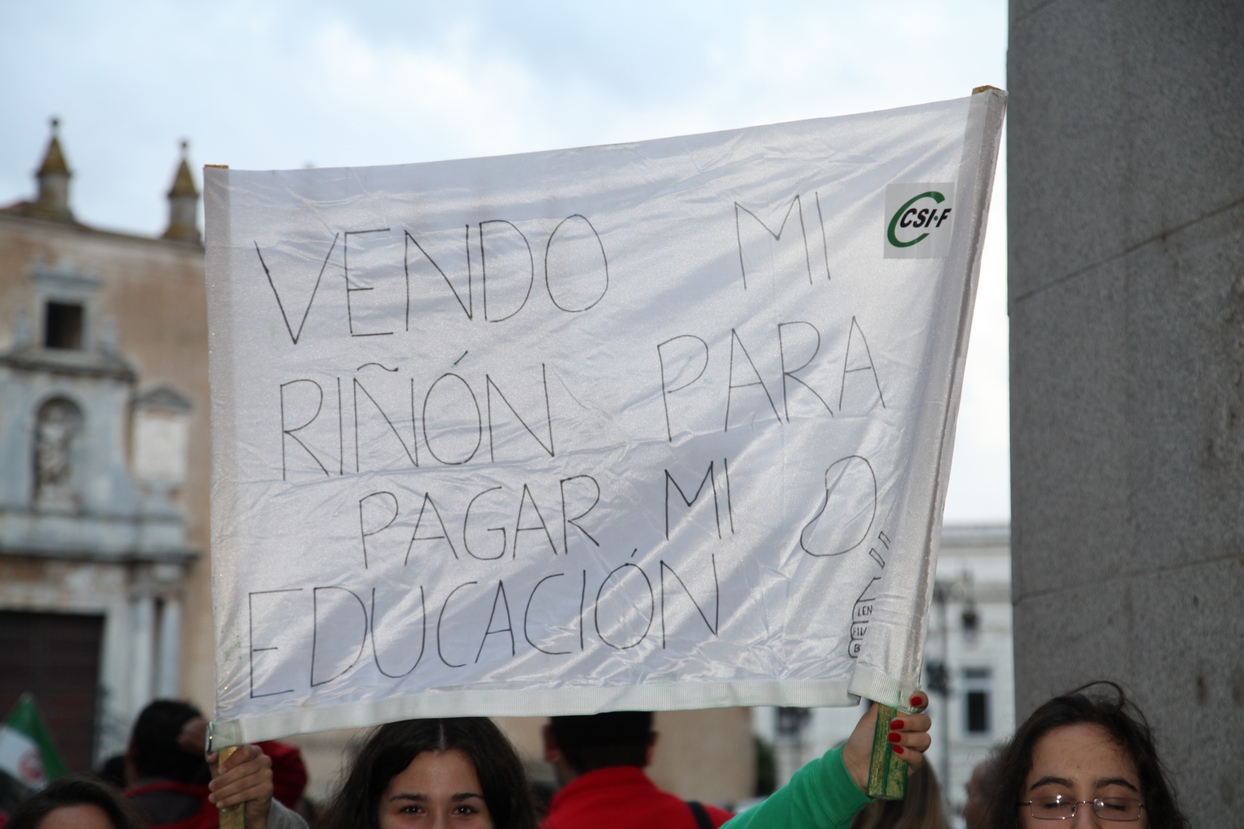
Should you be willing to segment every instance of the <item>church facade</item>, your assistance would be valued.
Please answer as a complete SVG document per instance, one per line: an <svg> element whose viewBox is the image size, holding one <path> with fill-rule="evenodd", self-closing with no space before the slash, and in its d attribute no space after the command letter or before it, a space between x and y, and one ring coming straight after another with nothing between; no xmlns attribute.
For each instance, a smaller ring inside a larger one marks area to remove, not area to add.
<svg viewBox="0 0 1244 829"><path fill-rule="evenodd" d="M70 170L55 126L39 171L36 198L0 208L0 717L23 692L32 692L70 768L82 772L104 756L122 751L134 717L154 696L189 697L209 712L213 685L210 583L208 568L210 466L204 254L197 222L198 195L184 153L169 193L169 226L161 238L110 232L77 222L70 201Z"/></svg>

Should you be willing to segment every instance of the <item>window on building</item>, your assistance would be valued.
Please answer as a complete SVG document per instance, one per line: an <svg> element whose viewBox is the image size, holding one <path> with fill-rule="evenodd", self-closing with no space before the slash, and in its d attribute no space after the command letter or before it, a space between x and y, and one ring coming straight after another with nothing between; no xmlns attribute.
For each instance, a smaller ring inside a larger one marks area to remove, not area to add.
<svg viewBox="0 0 1244 829"><path fill-rule="evenodd" d="M44 347L51 349L74 350L81 350L83 346L83 328L84 316L82 304L50 301L45 305Z"/></svg>
<svg viewBox="0 0 1244 829"><path fill-rule="evenodd" d="M779 737L799 739L811 718L811 713L807 708L791 707L781 707L776 709L776 732Z"/></svg>
<svg viewBox="0 0 1244 829"><path fill-rule="evenodd" d="M991 678L989 668L966 668L964 672L963 696L965 708L965 729L968 735L988 735L991 730Z"/></svg>

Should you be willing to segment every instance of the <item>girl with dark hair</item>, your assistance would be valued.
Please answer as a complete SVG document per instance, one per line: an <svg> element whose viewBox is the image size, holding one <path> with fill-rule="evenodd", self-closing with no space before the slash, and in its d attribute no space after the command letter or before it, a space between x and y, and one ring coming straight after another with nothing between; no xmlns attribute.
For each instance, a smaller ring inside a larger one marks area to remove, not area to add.
<svg viewBox="0 0 1244 829"><path fill-rule="evenodd" d="M999 758L998 782L989 804L988 829L1049 829L1087 812L1092 825L1164 829L1188 829L1188 822L1179 809L1174 792L1159 761L1148 724L1136 706L1127 700L1122 688L1113 682L1096 682L1044 703L1019 727Z"/></svg>
<svg viewBox="0 0 1244 829"><path fill-rule="evenodd" d="M86 777L69 776L57 779L24 800L16 809L6 825L6 829L129 829L141 829L145 826L133 805L107 784Z"/></svg>
<svg viewBox="0 0 1244 829"><path fill-rule="evenodd" d="M380 726L369 737L350 766L343 783L318 823L319 829L396 829L408 826L452 825L466 829L536 829L537 821L520 760L509 741L493 723L484 717L401 721Z"/></svg>

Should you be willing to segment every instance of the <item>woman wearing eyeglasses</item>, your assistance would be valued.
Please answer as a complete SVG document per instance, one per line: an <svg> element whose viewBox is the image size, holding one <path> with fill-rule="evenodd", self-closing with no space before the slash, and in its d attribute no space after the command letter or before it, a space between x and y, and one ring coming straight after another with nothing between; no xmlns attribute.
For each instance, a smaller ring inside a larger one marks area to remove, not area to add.
<svg viewBox="0 0 1244 829"><path fill-rule="evenodd" d="M992 829L1051 829L1090 826L1123 829L1186 829L1190 826L1178 807L1173 790L1158 759L1149 727L1140 711L1127 700L1121 687L1109 681L1088 685L1044 703L1017 730L1000 758L999 780L990 804L988 826Z"/></svg>

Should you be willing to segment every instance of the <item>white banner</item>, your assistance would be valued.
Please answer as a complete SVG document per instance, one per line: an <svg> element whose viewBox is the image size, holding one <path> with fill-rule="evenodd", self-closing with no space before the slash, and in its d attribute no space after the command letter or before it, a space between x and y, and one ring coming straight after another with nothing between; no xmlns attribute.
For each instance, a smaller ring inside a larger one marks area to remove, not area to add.
<svg viewBox="0 0 1244 829"><path fill-rule="evenodd" d="M214 461L212 503L218 738L222 744L426 715L516 715L751 705L848 705L853 693L895 703L916 688L979 258L1006 94L992 89L964 99L891 111L612 146L391 167L255 172L210 168L205 171Z"/></svg>

